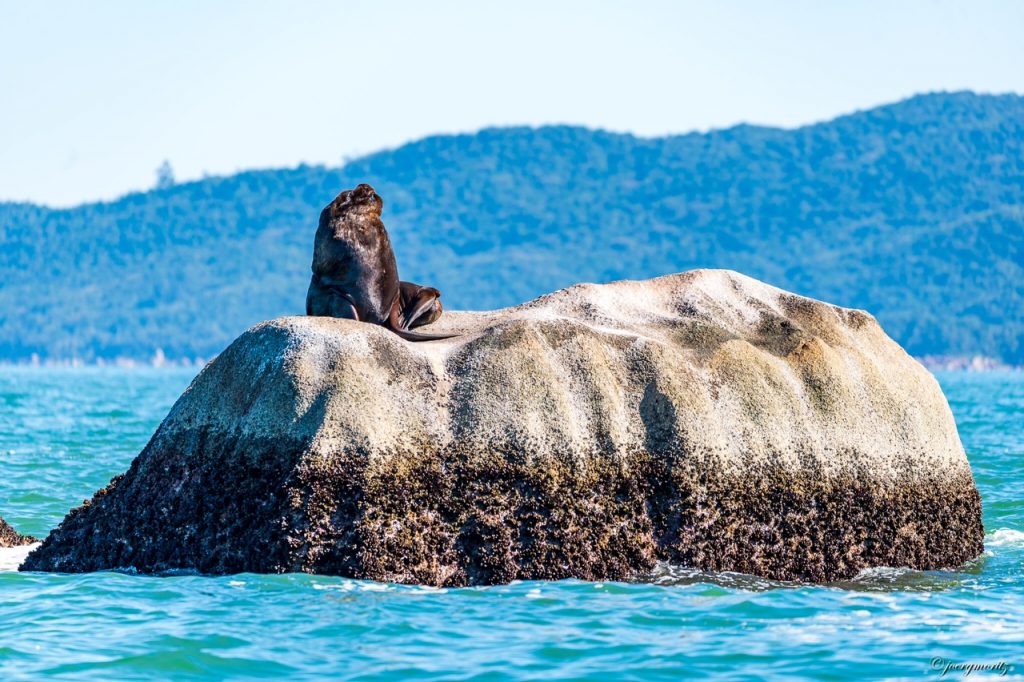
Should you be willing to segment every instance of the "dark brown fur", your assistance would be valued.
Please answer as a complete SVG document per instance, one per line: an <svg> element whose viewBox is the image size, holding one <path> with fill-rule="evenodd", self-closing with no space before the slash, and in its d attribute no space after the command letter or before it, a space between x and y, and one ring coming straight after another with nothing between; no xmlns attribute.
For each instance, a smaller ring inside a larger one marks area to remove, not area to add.
<svg viewBox="0 0 1024 682"><path fill-rule="evenodd" d="M359 320L386 327L403 338L414 342L450 338L456 334L438 335L422 334L409 330L434 322L441 314L440 293L437 289L399 281L397 265L387 232L381 219L383 201L369 184L361 184L354 189L342 192L322 211L315 239L311 281L307 294L306 315L327 316Z"/></svg>
<svg viewBox="0 0 1024 682"><path fill-rule="evenodd" d="M399 288L400 302L400 307L402 311L402 317L409 329L430 324L436 321L440 316L443 310L440 299L440 292L436 288L423 286L408 282L402 281Z"/></svg>

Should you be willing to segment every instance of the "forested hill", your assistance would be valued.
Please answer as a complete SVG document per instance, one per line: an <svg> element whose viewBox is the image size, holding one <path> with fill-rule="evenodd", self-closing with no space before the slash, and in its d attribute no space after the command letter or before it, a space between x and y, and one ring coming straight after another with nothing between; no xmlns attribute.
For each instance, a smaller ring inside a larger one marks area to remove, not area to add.
<svg viewBox="0 0 1024 682"><path fill-rule="evenodd" d="M986 354L1019 365L1024 357L1024 96L927 95L795 130L742 126L715 132L649 139L572 127L486 129L476 134L432 137L335 168L305 166L211 178L62 211L24 204L0 204L0 359L148 357L160 347L169 358L212 356L252 323L275 316L302 313L318 211L342 189L370 181L385 199L385 216L403 278L438 286L448 308L488 308L510 305L576 282L648 277L700 267L731 268L801 294L868 310L913 354Z"/></svg>

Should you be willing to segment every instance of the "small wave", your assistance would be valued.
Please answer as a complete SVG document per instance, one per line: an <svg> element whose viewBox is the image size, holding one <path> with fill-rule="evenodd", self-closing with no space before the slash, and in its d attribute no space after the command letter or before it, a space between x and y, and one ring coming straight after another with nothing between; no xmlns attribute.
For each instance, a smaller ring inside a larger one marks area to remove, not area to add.
<svg viewBox="0 0 1024 682"><path fill-rule="evenodd" d="M1004 528L990 532L985 539L985 545L988 547L1006 547L1011 546L1024 547L1024 532L1012 529Z"/></svg>
<svg viewBox="0 0 1024 682"><path fill-rule="evenodd" d="M680 585L706 584L715 585L719 587L752 591L763 591L786 587L799 587L801 583L794 581L779 581L747 574L732 572L712 572L689 567L676 565L666 562L658 562L651 574L640 578L637 582L650 582L657 585L669 586Z"/></svg>
<svg viewBox="0 0 1024 682"><path fill-rule="evenodd" d="M934 570L920 570L907 567L893 567L885 566L865 568L860 571L851 579L829 583L832 587L861 592L936 592L966 585L972 581L980 567L975 560L956 569Z"/></svg>
<svg viewBox="0 0 1024 682"><path fill-rule="evenodd" d="M41 543L35 543L33 544L9 548L0 548L0 571L16 571L21 564L30 552L39 547Z"/></svg>
<svg viewBox="0 0 1024 682"><path fill-rule="evenodd" d="M862 569L851 580L856 582L891 581L895 581L906 576L920 572L912 568L904 567L879 566Z"/></svg>
<svg viewBox="0 0 1024 682"><path fill-rule="evenodd" d="M700 583L715 585L724 588L758 592L786 588L801 588L813 585L859 592L924 591L940 591L961 585L980 569L976 562L970 562L959 569L923 571L905 567L893 567L881 566L862 569L852 578L823 583L816 583L798 580L785 581L732 572L708 572L693 568L659 563L649 577L639 582L651 582L658 585L688 585Z"/></svg>
<svg viewBox="0 0 1024 682"><path fill-rule="evenodd" d="M329 582L319 582L326 578L318 575L312 584L312 588L316 590L327 591L368 593L373 592L417 592L421 591L430 592L444 592L444 590L427 586L415 585L405 585L393 583L386 583L364 580L342 579L335 580L328 578Z"/></svg>

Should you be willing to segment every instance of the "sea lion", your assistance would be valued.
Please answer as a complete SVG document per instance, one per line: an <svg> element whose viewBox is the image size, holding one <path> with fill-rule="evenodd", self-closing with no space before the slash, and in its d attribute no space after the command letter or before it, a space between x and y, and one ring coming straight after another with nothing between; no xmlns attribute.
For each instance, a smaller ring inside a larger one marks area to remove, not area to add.
<svg viewBox="0 0 1024 682"><path fill-rule="evenodd" d="M347 318L384 326L403 338L412 341L426 341L450 338L458 334L423 334L409 330L435 321L441 314L440 293L437 289L399 281L397 265L387 232L381 219L383 201L369 184L361 184L354 189L341 192L321 213L315 238L311 280L306 299L306 315Z"/></svg>

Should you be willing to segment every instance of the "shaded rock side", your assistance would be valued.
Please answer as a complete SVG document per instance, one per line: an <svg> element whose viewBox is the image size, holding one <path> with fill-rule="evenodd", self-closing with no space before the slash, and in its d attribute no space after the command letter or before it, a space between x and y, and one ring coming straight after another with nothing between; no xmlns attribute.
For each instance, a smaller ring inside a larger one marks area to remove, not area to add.
<svg viewBox="0 0 1024 682"><path fill-rule="evenodd" d="M983 551L980 500L947 403L935 379L886 335L871 315L796 296L730 271L701 270L649 280L575 286L500 312L447 312L430 332L463 331L451 340L412 344L377 326L327 318L285 317L252 327L197 376L126 473L69 515L21 569L75 572L127 567L148 573L184 569L207 573L304 571L378 580L441 585L487 584L522 579L620 579L643 575L658 559L705 569L739 571L780 579L829 580L851 577L864 567L883 565L933 569L958 566Z"/></svg>
<svg viewBox="0 0 1024 682"><path fill-rule="evenodd" d="M38 542L38 540L30 536L20 534L0 516L0 548L7 548L23 546Z"/></svg>

